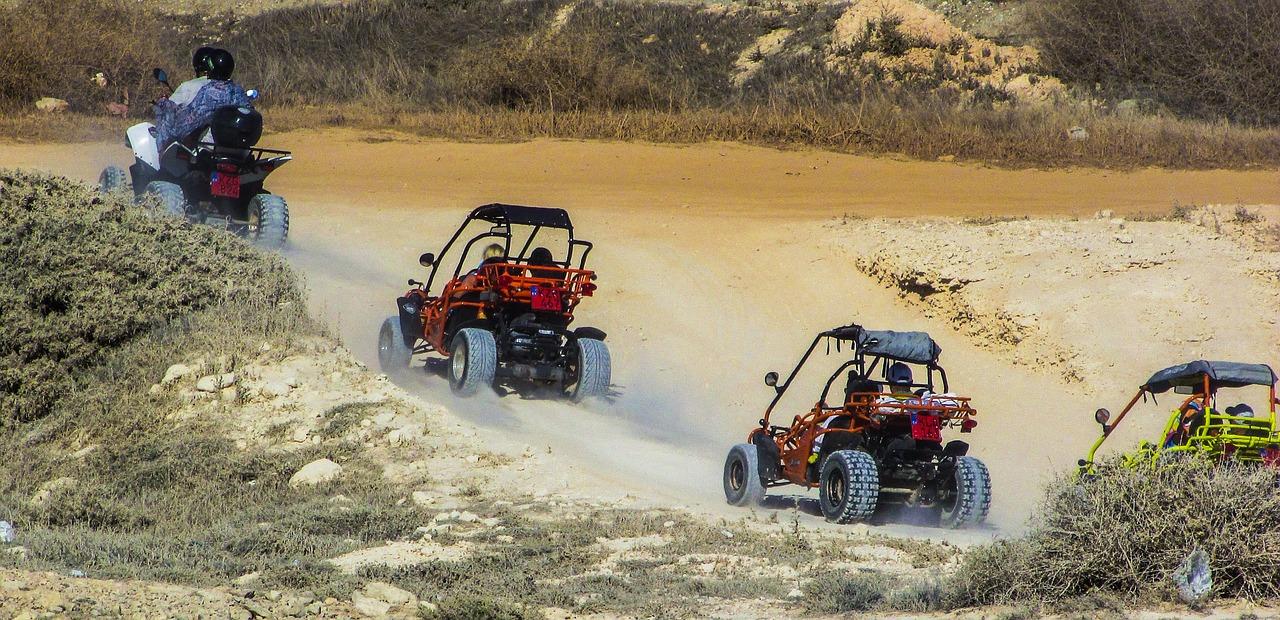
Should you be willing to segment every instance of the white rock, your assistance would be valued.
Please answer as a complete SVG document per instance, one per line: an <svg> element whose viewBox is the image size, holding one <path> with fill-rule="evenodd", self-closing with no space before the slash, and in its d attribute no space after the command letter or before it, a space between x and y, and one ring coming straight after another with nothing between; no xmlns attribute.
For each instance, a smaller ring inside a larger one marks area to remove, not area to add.
<svg viewBox="0 0 1280 620"><path fill-rule="evenodd" d="M288 383L280 381L274 381L264 384L261 388L261 393L269 397L278 397L286 395L293 389Z"/></svg>
<svg viewBox="0 0 1280 620"><path fill-rule="evenodd" d="M416 604L417 598L414 594L388 583L382 582L371 582L366 585L365 590L366 595L372 598L388 603L393 607L397 607L411 603Z"/></svg>
<svg viewBox="0 0 1280 620"><path fill-rule="evenodd" d="M195 385L198 391L209 393L216 392L235 385L238 380L236 373L222 373L224 374L212 375L200 378Z"/></svg>
<svg viewBox="0 0 1280 620"><path fill-rule="evenodd" d="M473 464L478 462L480 457L474 454L466 457L465 460L469 463L473 463Z"/></svg>
<svg viewBox="0 0 1280 620"><path fill-rule="evenodd" d="M798 588L793 588L787 595L787 599L798 599L804 596L803 592Z"/></svg>
<svg viewBox="0 0 1280 620"><path fill-rule="evenodd" d="M167 369L161 383L163 385L168 385L173 383L179 379L188 375L192 372L191 368L184 364L174 364Z"/></svg>
<svg viewBox="0 0 1280 620"><path fill-rule="evenodd" d="M422 491L415 491L411 494L411 498L414 504L420 507L425 507L429 506L435 502L436 498L428 492Z"/></svg>
<svg viewBox="0 0 1280 620"><path fill-rule="evenodd" d="M49 97L45 97L38 100L35 104L36 110L47 113L58 113L67 111L69 106L68 102L62 99Z"/></svg>
<svg viewBox="0 0 1280 620"><path fill-rule="evenodd" d="M300 443L308 441L310 433L308 428L300 426L294 429L291 436L292 441Z"/></svg>
<svg viewBox="0 0 1280 620"><path fill-rule="evenodd" d="M312 485L332 481L342 473L342 466L326 458L313 461L304 466L291 477L289 483L290 487L297 487L303 485Z"/></svg>
<svg viewBox="0 0 1280 620"><path fill-rule="evenodd" d="M358 591L352 594L351 602L354 609L364 616L376 618L386 616L393 606L389 603L368 596Z"/></svg>
<svg viewBox="0 0 1280 620"><path fill-rule="evenodd" d="M670 520L663 522L663 527L666 528L670 528L675 526L675 521Z"/></svg>
<svg viewBox="0 0 1280 620"><path fill-rule="evenodd" d="M239 586L246 586L257 582L260 578L260 573L255 571L256 572L251 572L236 578L233 580L233 584Z"/></svg>

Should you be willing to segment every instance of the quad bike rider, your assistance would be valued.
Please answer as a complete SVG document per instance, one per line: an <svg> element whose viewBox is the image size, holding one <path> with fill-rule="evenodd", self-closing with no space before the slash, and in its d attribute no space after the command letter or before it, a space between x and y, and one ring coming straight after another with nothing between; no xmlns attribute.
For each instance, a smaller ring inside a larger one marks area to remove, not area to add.
<svg viewBox="0 0 1280 620"><path fill-rule="evenodd" d="M978 425L968 398L949 394L945 370L937 362L942 349L924 332L869 331L855 324L820 332L785 382L779 385L776 371L766 374L765 383L777 392L747 442L731 448L724 469L724 489L728 503L741 506L762 502L767 488L790 484L819 489L821 510L828 521L846 523L870 518L880 504L894 503L933 508L944 526L956 528L981 523L987 516L991 500L990 477L985 464L968 454L968 444L957 439L943 444L942 429L952 427L966 434ZM810 412L794 417L789 426L770 425L772 412L822 339L837 347L850 346L852 356L834 371ZM837 404L827 404L833 385L844 379ZM910 367L923 368L924 382L914 382ZM941 382L942 394L934 394L935 378Z"/></svg>
<svg viewBox="0 0 1280 620"><path fill-rule="evenodd" d="M1140 400L1170 391L1186 396L1171 413L1157 443L1143 441L1136 450L1124 455L1120 462L1127 467L1152 466L1182 457L1197 457L1217 462L1235 462L1280 466L1280 431L1276 427L1277 376L1267 364L1195 360L1164 369L1154 374L1145 382L1112 423L1109 409L1101 408L1095 412L1095 421L1102 426L1102 434L1091 448L1086 458L1079 461L1080 474L1086 476L1095 474L1095 453ZM1246 403L1219 405L1221 389L1261 386L1270 389L1263 416Z"/></svg>
<svg viewBox="0 0 1280 620"><path fill-rule="evenodd" d="M270 173L293 159L289 152L255 147L262 134L262 116L249 104L259 96L255 90L234 97L238 104L219 107L194 130L169 140L165 127L146 122L127 128L125 144L132 149L136 160L127 173L114 165L103 170L98 183L105 193L129 187L137 197L153 196L164 213L198 223L219 225L268 247L277 248L286 242L289 224L288 205L284 199L267 191L262 184ZM198 77L181 85L174 95L187 102L167 101L157 102L157 114L169 117L189 111L186 107L201 104L202 89L228 86L235 61L224 49L200 48L193 59ZM169 88L166 72L154 69L157 81Z"/></svg>
<svg viewBox="0 0 1280 620"><path fill-rule="evenodd" d="M385 373L400 372L409 367L413 355L434 353L447 359L428 359L427 368L438 368L447 374L454 394L468 397L489 386L502 395L514 391L523 395L566 396L576 402L609 394L612 364L603 331L592 327L570 328L578 303L594 294L596 274L584 267L593 244L574 238L569 214L562 209L496 204L475 208L439 254L424 253L419 263L431 270L425 283L410 279L411 290L397 300L398 314L385 319L379 335L379 362ZM431 290L444 259L466 231L468 235L451 276L439 292ZM555 260L551 251L535 243L554 235L567 235L562 260ZM478 244L488 245L481 264L465 275L462 270ZM582 250L576 267L572 267L576 250Z"/></svg>

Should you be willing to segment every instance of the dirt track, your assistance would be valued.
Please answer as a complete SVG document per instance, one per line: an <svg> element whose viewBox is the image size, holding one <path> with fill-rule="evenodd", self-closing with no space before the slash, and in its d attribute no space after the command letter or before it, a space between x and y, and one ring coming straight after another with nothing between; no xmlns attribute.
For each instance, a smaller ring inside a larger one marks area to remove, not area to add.
<svg viewBox="0 0 1280 620"><path fill-rule="evenodd" d="M1124 213L1164 211L1177 203L1280 203L1274 172L1187 172L1011 171L968 165L910 162L813 152L788 152L721 144L682 147L549 141L497 145L407 141L343 131L272 135L267 146L291 148L300 158L273 177L272 190L288 197L293 210L290 259L308 275L316 310L329 319L356 354L373 362L375 331L408 277L421 277L417 254L436 249L471 206L496 201L562 206L571 210L580 236L595 241L601 292L581 310L580 321L606 329L614 356L615 382L625 386L625 396L616 406L588 411L544 402L484 401L452 405L461 416L521 441L546 446L598 475L594 483L723 512L719 472L726 447L743 439L769 399L760 378L766 370L787 370L817 330L853 321L872 327L928 330L939 339L952 384L974 396L983 421L973 437L974 451L990 463L997 488L992 520L996 527L1016 528L1026 515L1044 477L1071 464L1093 438L1094 429L1075 419L1096 407L1090 384L1070 386L976 346L940 322L926 318L854 268L848 257L830 253L823 224L836 216L1089 215L1100 208ZM36 167L93 180L104 163L128 163L128 152L119 144L6 146L0 147L0 166ZM783 402L795 414L810 406L808 393ZM420 389L452 402L440 382L424 381Z"/></svg>

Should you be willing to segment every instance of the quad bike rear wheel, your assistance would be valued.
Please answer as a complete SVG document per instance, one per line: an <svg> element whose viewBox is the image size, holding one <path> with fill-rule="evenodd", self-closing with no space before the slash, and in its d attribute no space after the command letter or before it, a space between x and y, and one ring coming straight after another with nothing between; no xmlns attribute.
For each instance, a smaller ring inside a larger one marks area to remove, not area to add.
<svg viewBox="0 0 1280 620"><path fill-rule="evenodd" d="M869 518L876 511L880 490L878 469L875 460L867 453L855 450L839 450L830 454L823 462L819 479L821 509L827 521L844 524Z"/></svg>
<svg viewBox="0 0 1280 620"><path fill-rule="evenodd" d="M605 343L599 340L584 338L580 338L576 340L578 353L577 360L578 377L570 392L570 397L573 402L580 403L589 398L606 395L611 381L611 359L609 351Z"/></svg>
<svg viewBox="0 0 1280 620"><path fill-rule="evenodd" d="M991 501L991 482L988 470L984 463L975 457L963 456L958 458L953 476L944 487L942 499L939 503L941 525L950 528L958 528L982 523L987 517Z"/></svg>
<svg viewBox="0 0 1280 620"><path fill-rule="evenodd" d="M159 204L159 212L163 214L178 218L186 219L188 206L181 187L176 184L165 181L153 181L148 183L144 191L145 195L155 197Z"/></svg>
<svg viewBox="0 0 1280 620"><path fill-rule="evenodd" d="M408 368L412 355L412 350L405 343L399 317L393 316L387 318L380 329L378 343L378 353L379 365L382 372L391 375L402 373Z"/></svg>
<svg viewBox="0 0 1280 620"><path fill-rule="evenodd" d="M108 194L126 189L130 186L129 178L126 172L121 168L114 166L107 166L101 173L99 179L99 188L101 193Z"/></svg>
<svg viewBox="0 0 1280 620"><path fill-rule="evenodd" d="M286 243L289 227L289 215L287 203L283 197L271 194L258 194L251 199L247 211L250 239L259 245L272 249L278 249Z"/></svg>
<svg viewBox="0 0 1280 620"><path fill-rule="evenodd" d="M477 328L463 328L452 338L449 373L451 390L458 396L472 396L479 392L482 387L492 387L497 367L497 349L493 333Z"/></svg>
<svg viewBox="0 0 1280 620"><path fill-rule="evenodd" d="M737 444L730 449L724 468L723 481L724 492L728 503L735 506L757 505L763 500L766 490L759 476L758 455L756 446L751 444Z"/></svg>

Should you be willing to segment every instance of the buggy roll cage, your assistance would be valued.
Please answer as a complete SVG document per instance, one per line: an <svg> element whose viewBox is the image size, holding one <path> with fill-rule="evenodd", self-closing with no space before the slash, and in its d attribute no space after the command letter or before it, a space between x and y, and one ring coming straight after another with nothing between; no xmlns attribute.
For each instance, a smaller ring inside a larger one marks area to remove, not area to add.
<svg viewBox="0 0 1280 620"><path fill-rule="evenodd" d="M853 350L853 357L839 366L826 382L818 406L824 406L832 385L849 367L854 367L862 377L867 377L878 367L886 374L890 360L921 365L928 369L927 381L923 383L914 383L909 387L926 389L933 391L935 370L938 374L945 392L949 391L945 370L937 363L936 358L927 361L881 352L866 352L867 348L875 348L882 343L868 335L873 334L856 323L824 331L818 334L787 378L782 384L773 386L776 393L760 421L761 427L767 429L771 414L800 371L821 341L826 337L829 354L831 341L835 340L838 353L842 342L849 342ZM869 366L866 361L867 354L873 356ZM891 332L873 332L889 334Z"/></svg>
<svg viewBox="0 0 1280 620"><path fill-rule="evenodd" d="M455 280L462 271L463 263L475 243L483 239L492 238L502 239L507 262L527 263L526 254L540 231L544 228L566 230L569 238L564 260L551 263L565 269L571 269L575 247L583 247L583 252L579 258L578 269L584 269L587 257L593 247L591 242L574 238L573 225L567 213L564 209L491 203L475 208L440 251L439 255L433 257L430 274L422 289L429 292L443 259L471 222L477 220L492 223L493 227L487 232L483 232L469 239L464 246L452 276ZM530 226L534 228L513 261L511 251L511 225Z"/></svg>
<svg viewBox="0 0 1280 620"><path fill-rule="evenodd" d="M1277 378L1271 368L1264 364L1239 364L1198 360L1160 371L1139 388L1114 421L1108 424L1110 412L1099 408L1094 417L1102 426L1103 432L1091 447L1086 458L1077 463L1082 468L1092 467L1096 452L1140 400L1145 400L1148 394L1155 403L1155 395L1179 388L1189 388L1193 390L1190 396L1182 401L1174 413L1184 411L1193 403L1197 403L1206 416L1206 427L1225 434L1217 437L1227 439L1241 439L1247 443L1256 443L1252 437L1236 437L1231 431L1260 421L1213 411L1211 406L1219 389L1244 387L1252 385L1269 387L1268 412L1269 429L1276 429L1277 406L1280 402L1276 388ZM1217 418L1217 424L1209 424L1208 417ZM1172 430L1166 425L1165 432Z"/></svg>

